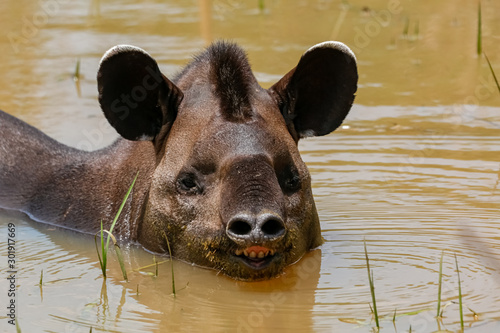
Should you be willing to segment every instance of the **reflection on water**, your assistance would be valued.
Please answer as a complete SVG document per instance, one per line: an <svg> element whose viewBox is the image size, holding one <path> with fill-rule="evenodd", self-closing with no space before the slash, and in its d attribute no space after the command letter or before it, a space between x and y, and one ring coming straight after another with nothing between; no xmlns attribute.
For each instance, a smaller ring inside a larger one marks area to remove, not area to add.
<svg viewBox="0 0 500 333"><path fill-rule="evenodd" d="M392 315L397 307L396 331L414 330L420 332L459 328L458 304L448 305L442 323L435 321L439 259L444 250L443 304L457 300L458 289L454 253L458 259L465 304L480 315L476 322L468 309L464 314L468 331L497 332L500 327L500 229L500 99L485 60L475 54L477 3L468 1L308 1L264 1L242 2L229 0L167 1L21 1L6 0L0 18L4 38L0 38L0 107L73 146L94 150L112 141L117 136L103 118L97 105L95 73L102 53L115 44L126 43L143 47L157 59L163 71L172 77L191 56L214 38L235 39L247 49L258 79L266 88L294 66L304 49L333 36L356 49L361 81L355 105L343 127L332 135L303 141L299 145L312 174L315 197L322 224L325 244L288 269L281 278L252 284L234 281L216 273L180 262L174 262L177 296L173 297L169 262L159 264L159 276L154 278L154 265L136 273L132 270L152 264L152 255L132 245L124 249L130 282L122 282L118 264L111 258L108 280L103 284L92 237L41 225L4 211L0 215L0 227L3 231L10 221L17 225L19 271L17 304L21 328L27 332L88 332L90 327L111 332L214 331L263 332L281 330L302 332L371 331L370 298L363 245L366 239L375 281L379 312L384 330L393 330ZM500 74L499 21L500 3L483 0L483 48ZM80 92L75 87L72 76L78 58L81 64ZM0 290L6 290L6 281L1 278ZM38 286L42 268L44 284ZM6 323L0 313L1 328ZM7 275L2 263L0 274Z"/></svg>

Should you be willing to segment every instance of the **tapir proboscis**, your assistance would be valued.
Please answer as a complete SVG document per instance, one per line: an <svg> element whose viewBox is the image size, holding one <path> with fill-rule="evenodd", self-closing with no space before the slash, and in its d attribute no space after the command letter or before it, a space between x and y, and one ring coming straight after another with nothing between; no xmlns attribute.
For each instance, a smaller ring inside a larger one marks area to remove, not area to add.
<svg viewBox="0 0 500 333"><path fill-rule="evenodd" d="M235 279L250 280L268 279L281 274L285 268L322 243L319 221L311 189L310 174L296 147L301 138L328 135L341 124L351 108L357 88L358 75L355 56L344 44L337 42L320 43L307 50L294 68L268 89L263 89L253 75L245 52L232 42L218 41L196 57L172 81L162 74L156 61L142 49L126 45L115 46L103 55L97 74L98 99L105 116L121 137L108 147L96 151L86 152L61 144L19 119L0 111L0 208L25 212L31 219L89 233L100 230L100 221L111 222L134 177L139 175L114 231L121 239L139 243L150 252L166 254L168 238L173 258L215 269Z"/></svg>

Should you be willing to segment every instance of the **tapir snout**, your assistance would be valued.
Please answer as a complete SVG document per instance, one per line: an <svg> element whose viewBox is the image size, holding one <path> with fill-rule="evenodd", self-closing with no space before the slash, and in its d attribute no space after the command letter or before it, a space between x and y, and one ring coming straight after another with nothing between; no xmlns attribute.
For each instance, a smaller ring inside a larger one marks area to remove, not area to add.
<svg viewBox="0 0 500 333"><path fill-rule="evenodd" d="M286 221L285 199L277 178L275 171L270 162L263 156L246 158L233 162L224 178L224 187L222 191L222 203L221 212L222 222L226 227L226 231L229 238L239 245L264 244L272 244L281 240L286 233L285 219Z"/></svg>
<svg viewBox="0 0 500 333"><path fill-rule="evenodd" d="M322 242L319 222L312 194L310 175L296 145L301 138L330 134L340 125L352 106L358 78L355 56L345 45L337 42L327 42L316 45L305 52L296 66L269 89L263 89L256 80L243 50L233 43L216 42L195 58L178 76L171 80L162 74L155 60L145 51L133 46L120 45L108 50L101 61L97 77L99 102L106 118L121 136L113 145L95 152L83 152L60 144L27 124L0 111L0 207L27 212L33 219L91 233L97 232L101 220L111 221L133 177L140 174L115 230L123 238L138 242L151 252L167 253L167 241L172 247L172 254L179 259L218 270L231 277L244 280L266 279L280 274L286 266L295 262Z"/></svg>

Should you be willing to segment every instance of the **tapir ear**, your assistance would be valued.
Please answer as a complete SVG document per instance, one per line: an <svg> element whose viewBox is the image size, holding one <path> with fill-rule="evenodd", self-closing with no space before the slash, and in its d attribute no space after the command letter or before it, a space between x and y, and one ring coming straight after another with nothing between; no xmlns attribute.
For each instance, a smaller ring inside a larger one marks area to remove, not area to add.
<svg viewBox="0 0 500 333"><path fill-rule="evenodd" d="M353 103L357 86L358 75L355 56L349 48L340 42L324 42L314 46L304 53L297 66L288 73L268 90L274 96L287 123L289 130L297 140L304 137L325 135L335 130L342 122L348 113Z"/></svg>
<svg viewBox="0 0 500 333"><path fill-rule="evenodd" d="M170 124L175 119L178 107L182 99L183 95L179 88L162 75L156 61L145 51L137 47L126 45L118 45L107 51L101 61L97 76L99 102L107 119L120 135L129 140L153 140L164 126Z"/></svg>

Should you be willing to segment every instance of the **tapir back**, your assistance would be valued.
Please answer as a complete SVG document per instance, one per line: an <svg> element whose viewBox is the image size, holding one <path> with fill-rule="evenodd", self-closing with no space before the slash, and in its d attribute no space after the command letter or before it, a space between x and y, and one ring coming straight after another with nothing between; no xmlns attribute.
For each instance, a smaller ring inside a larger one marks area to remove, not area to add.
<svg viewBox="0 0 500 333"><path fill-rule="evenodd" d="M154 165L154 149L144 142L135 142L119 139L111 146L97 152L85 152L61 144L30 125L0 110L0 132L2 136L0 143L0 208L22 211L35 220L58 225L71 229L92 233L97 231L101 219L106 225L111 220L126 192L127 182L129 185L136 173L140 172L143 179L150 173ZM141 207L133 207L130 202L125 209L126 221L118 227L117 234L124 234L132 239L135 233L136 225L130 226L131 213L136 220ZM146 190L140 181L134 191L138 205Z"/></svg>
<svg viewBox="0 0 500 333"><path fill-rule="evenodd" d="M70 149L58 143L35 128L16 118L0 110L0 132L2 136L0 143L0 207L10 209L20 210L24 211L32 198L35 194L39 185L43 184L43 180L50 179L54 170L54 165L61 164Z"/></svg>

